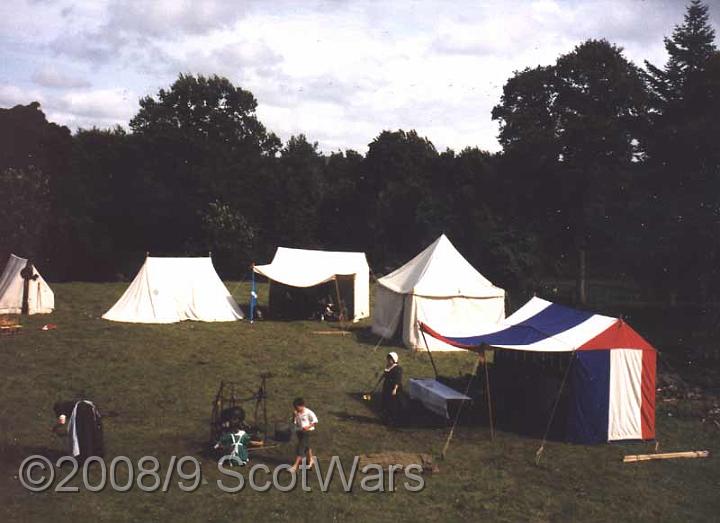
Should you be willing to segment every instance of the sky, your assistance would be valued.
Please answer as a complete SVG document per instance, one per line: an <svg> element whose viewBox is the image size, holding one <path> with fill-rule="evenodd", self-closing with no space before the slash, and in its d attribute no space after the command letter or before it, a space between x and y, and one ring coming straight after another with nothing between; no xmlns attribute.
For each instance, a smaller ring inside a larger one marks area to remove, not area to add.
<svg viewBox="0 0 720 523"><path fill-rule="evenodd" d="M365 152L369 143L383 130L412 129L431 140L438 150L478 147L498 151L498 124L491 119L491 108L499 102L505 81L517 70L553 63L557 57L588 38L604 38L624 48L626 57L641 66L646 59L659 66L667 61L662 39L681 21L687 4L682 0L405 0L383 1L361 0L85 0L7 0L0 3L0 108L39 101L49 120L76 128L126 126L138 109L138 100L170 86L180 73L226 76L236 85L252 92L258 101L257 115L266 127L284 139L302 132L325 153L348 149ZM709 2L714 27L719 28L720 0Z"/></svg>

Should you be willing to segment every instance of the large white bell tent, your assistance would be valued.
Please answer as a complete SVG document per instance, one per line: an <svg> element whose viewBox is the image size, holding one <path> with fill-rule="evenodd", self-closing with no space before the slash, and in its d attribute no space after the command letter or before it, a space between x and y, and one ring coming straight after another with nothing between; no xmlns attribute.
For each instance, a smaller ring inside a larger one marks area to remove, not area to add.
<svg viewBox="0 0 720 523"><path fill-rule="evenodd" d="M459 350L433 337L423 337L418 322L430 323L442 332L458 335L476 332L479 325L494 325L505 318L505 290L495 286L481 274L460 254L444 234L414 258L393 272L378 280L373 317L372 332L384 338L392 338L400 325L403 342L408 348L424 350L426 341L429 350Z"/></svg>
<svg viewBox="0 0 720 523"><path fill-rule="evenodd" d="M242 311L216 272L210 257L195 257L181 258L148 256L134 280L113 307L101 317L113 321L137 323L172 323L188 320L211 322L232 321L244 318Z"/></svg>
<svg viewBox="0 0 720 523"><path fill-rule="evenodd" d="M655 438L655 406L656 350L623 320L574 309L537 298L533 298L495 329L463 337L447 336L431 325L422 325L426 334L460 348L481 351L489 347L496 347L491 377L498 421L522 422L528 430L546 430L549 417L554 423L556 437L578 443L597 443L621 440L646 440Z"/></svg>
<svg viewBox="0 0 720 523"><path fill-rule="evenodd" d="M22 273L27 264L28 260L11 254L0 279L0 314L18 314L22 312L24 286L25 282ZM28 280L28 290L27 301L29 314L50 313L54 310L54 293L33 265L32 274Z"/></svg>
<svg viewBox="0 0 720 523"><path fill-rule="evenodd" d="M356 321L369 316L369 268L365 254L361 252L346 252L298 249L279 247L271 263L254 267L254 272L270 279L269 306L270 312L273 316L288 319L308 318L318 305L313 302L326 296L334 303L339 299L346 313L345 319Z"/></svg>

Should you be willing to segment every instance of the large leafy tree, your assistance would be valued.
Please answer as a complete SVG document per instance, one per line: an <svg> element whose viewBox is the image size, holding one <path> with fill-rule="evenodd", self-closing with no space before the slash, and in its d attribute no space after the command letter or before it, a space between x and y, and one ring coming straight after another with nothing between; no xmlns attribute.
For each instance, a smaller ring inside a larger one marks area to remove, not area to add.
<svg viewBox="0 0 720 523"><path fill-rule="evenodd" d="M354 150L348 150L343 153L339 152L333 153L324 158L323 177L323 184L325 188L325 194L319 210L319 236L323 245L327 247L344 250L363 249L365 245L371 244L367 232L367 219L364 213L365 207L364 202L358 196L358 192L364 157Z"/></svg>
<svg viewBox="0 0 720 523"><path fill-rule="evenodd" d="M31 165L21 169L9 167L0 171L0 191L6 204L0 207L0 251L3 264L8 254L12 252L23 256L27 256L37 261L38 255L42 253L43 242L47 237L47 228L50 217L50 197L48 180L44 173Z"/></svg>
<svg viewBox="0 0 720 523"><path fill-rule="evenodd" d="M119 127L112 129L81 129L73 136L72 159L71 168L64 183L56 192L56 198L61 199L67 212L63 220L63 240L66 250L71 252L75 261L67 268L69 277L85 279L105 279L131 275L137 268L137 258L132 253L148 244L142 209L147 187L141 176L134 138Z"/></svg>
<svg viewBox="0 0 720 523"><path fill-rule="evenodd" d="M517 74L506 84L501 102L494 110L493 115L501 124L500 138L509 165L521 166L522 181L536 177L527 189L540 188L533 196L537 202L533 207L542 232L554 242L556 256L579 259L582 274L584 254L588 249L596 253L606 251L612 238L603 234L619 206L617 190L626 187L633 160L641 153L639 148L647 102L647 94L639 69L624 57L621 49L604 40L587 40L569 53L560 57L552 67L525 70ZM579 289L581 299L585 296L581 285ZM551 216L549 223L541 221Z"/></svg>
<svg viewBox="0 0 720 523"><path fill-rule="evenodd" d="M142 213L148 234L146 249L154 251L195 252L207 246L207 223L204 219L212 202L220 201L229 206L232 214L238 213L247 219L259 215L262 209L262 180L280 146L279 138L266 130L256 115L257 102L250 92L235 86L227 78L181 75L168 90L161 89L156 96L143 98L140 102L140 110L130 123L142 162L138 170L147 187L137 212ZM253 228L257 225L250 222L249 227Z"/></svg>
<svg viewBox="0 0 720 523"><path fill-rule="evenodd" d="M317 143L308 142L304 135L298 135L290 138L282 149L279 158L274 162L272 170L266 178L266 202L264 211L267 237L280 245L287 245L310 248L319 247L319 212L324 196L325 187L322 174L324 162L319 152Z"/></svg>
<svg viewBox="0 0 720 523"><path fill-rule="evenodd" d="M384 131L370 143L358 185L359 194L366 206L364 214L367 220L371 234L371 244L366 246L372 257L388 266L406 261L417 252L417 246L427 242L428 231L422 227L422 208L419 203L430 198L430 183L438 155L434 146L428 139L420 137L416 132L399 130L395 132Z"/></svg>
<svg viewBox="0 0 720 523"><path fill-rule="evenodd" d="M0 256L4 259L10 251L32 258L41 263L48 257L55 257L53 268L60 269L62 222L67 213L65 203L60 196L62 188L67 186L67 177L70 170L70 160L72 141L69 129L47 121L39 103L33 102L26 106L19 105L9 109L0 109L0 192L3 196L2 227L0 234ZM45 270L49 275L53 276L53 270Z"/></svg>
<svg viewBox="0 0 720 523"><path fill-rule="evenodd" d="M421 203L421 223L432 238L445 231L470 261L495 283L513 289L524 288L536 278L539 267L538 246L528 224L517 225L508 204L519 195L501 175L497 156L476 148L466 148L458 154L449 149L440 155L432 176L430 197Z"/></svg>

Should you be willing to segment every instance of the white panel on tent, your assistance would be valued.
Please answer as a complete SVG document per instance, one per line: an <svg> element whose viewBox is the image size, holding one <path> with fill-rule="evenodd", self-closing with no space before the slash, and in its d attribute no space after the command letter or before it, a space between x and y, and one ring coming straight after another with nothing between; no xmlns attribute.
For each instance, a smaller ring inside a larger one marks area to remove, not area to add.
<svg viewBox="0 0 720 523"><path fill-rule="evenodd" d="M126 291L112 308L102 316L106 320L136 323L173 323L186 320L213 322L238 320L243 318L242 311L217 274L209 257L195 258L169 258L147 257L141 269Z"/></svg>
<svg viewBox="0 0 720 523"><path fill-rule="evenodd" d="M414 349L425 349L425 342L418 328L418 321L440 326L444 331L456 336L470 335L483 326L490 327L505 319L505 291L495 286L474 268L455 248L445 235L441 235L436 241L407 263L386 276L378 280L372 330L376 334L388 338L394 335L401 315L402 335L405 345ZM430 337L426 337L429 350L462 350Z"/></svg>
<svg viewBox="0 0 720 523"><path fill-rule="evenodd" d="M610 376L608 418L608 441L625 440L642 440L642 425L641 416L642 394L641 388L643 361L643 354L641 350L625 349L610 350Z"/></svg>
<svg viewBox="0 0 720 523"><path fill-rule="evenodd" d="M361 252L345 252L298 249L279 247L271 263L254 267L254 271L274 281L293 287L306 288L315 286L333 280L337 276L354 276L353 295L354 293L353 322L369 316L369 268L365 254Z"/></svg>
<svg viewBox="0 0 720 523"><path fill-rule="evenodd" d="M11 254L0 279L0 314L19 314L22 310L23 289L24 283L21 273L27 263L26 259ZM29 280L28 293L28 314L45 313L51 313L54 308L54 294L39 272L34 268L34 279Z"/></svg>

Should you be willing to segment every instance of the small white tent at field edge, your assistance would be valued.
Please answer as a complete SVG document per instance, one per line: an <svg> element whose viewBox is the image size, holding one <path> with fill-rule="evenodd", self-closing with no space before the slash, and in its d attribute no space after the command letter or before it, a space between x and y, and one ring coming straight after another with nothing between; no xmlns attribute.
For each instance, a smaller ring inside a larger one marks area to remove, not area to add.
<svg viewBox="0 0 720 523"><path fill-rule="evenodd" d="M254 266L254 271L272 280L291 287L306 288L322 284L333 280L338 276L353 277L353 322L369 316L369 267L365 254L361 252L350 252L310 250L278 247L271 264Z"/></svg>
<svg viewBox="0 0 720 523"><path fill-rule="evenodd" d="M26 266L28 260L11 254L0 279L0 314L18 314L22 313L23 290L24 282L21 272ZM54 308L54 294L35 267L33 277L29 282L28 291L28 314L51 313Z"/></svg>
<svg viewBox="0 0 720 523"><path fill-rule="evenodd" d="M121 297L110 310L103 315L104 319L121 322L142 323L172 323L188 320L211 322L232 321L244 318L242 312L215 270L210 257L171 258L159 257L147 257L136 277Z"/></svg>
<svg viewBox="0 0 720 523"><path fill-rule="evenodd" d="M444 234L406 264L378 280L373 317L372 332L385 338L391 338L400 326L404 343L408 348L425 350L426 341L430 350L459 350L431 336L423 338L417 321L443 326L437 328L457 336L478 331L479 325L494 325L505 318L505 290L495 286L474 268L456 249Z"/></svg>

